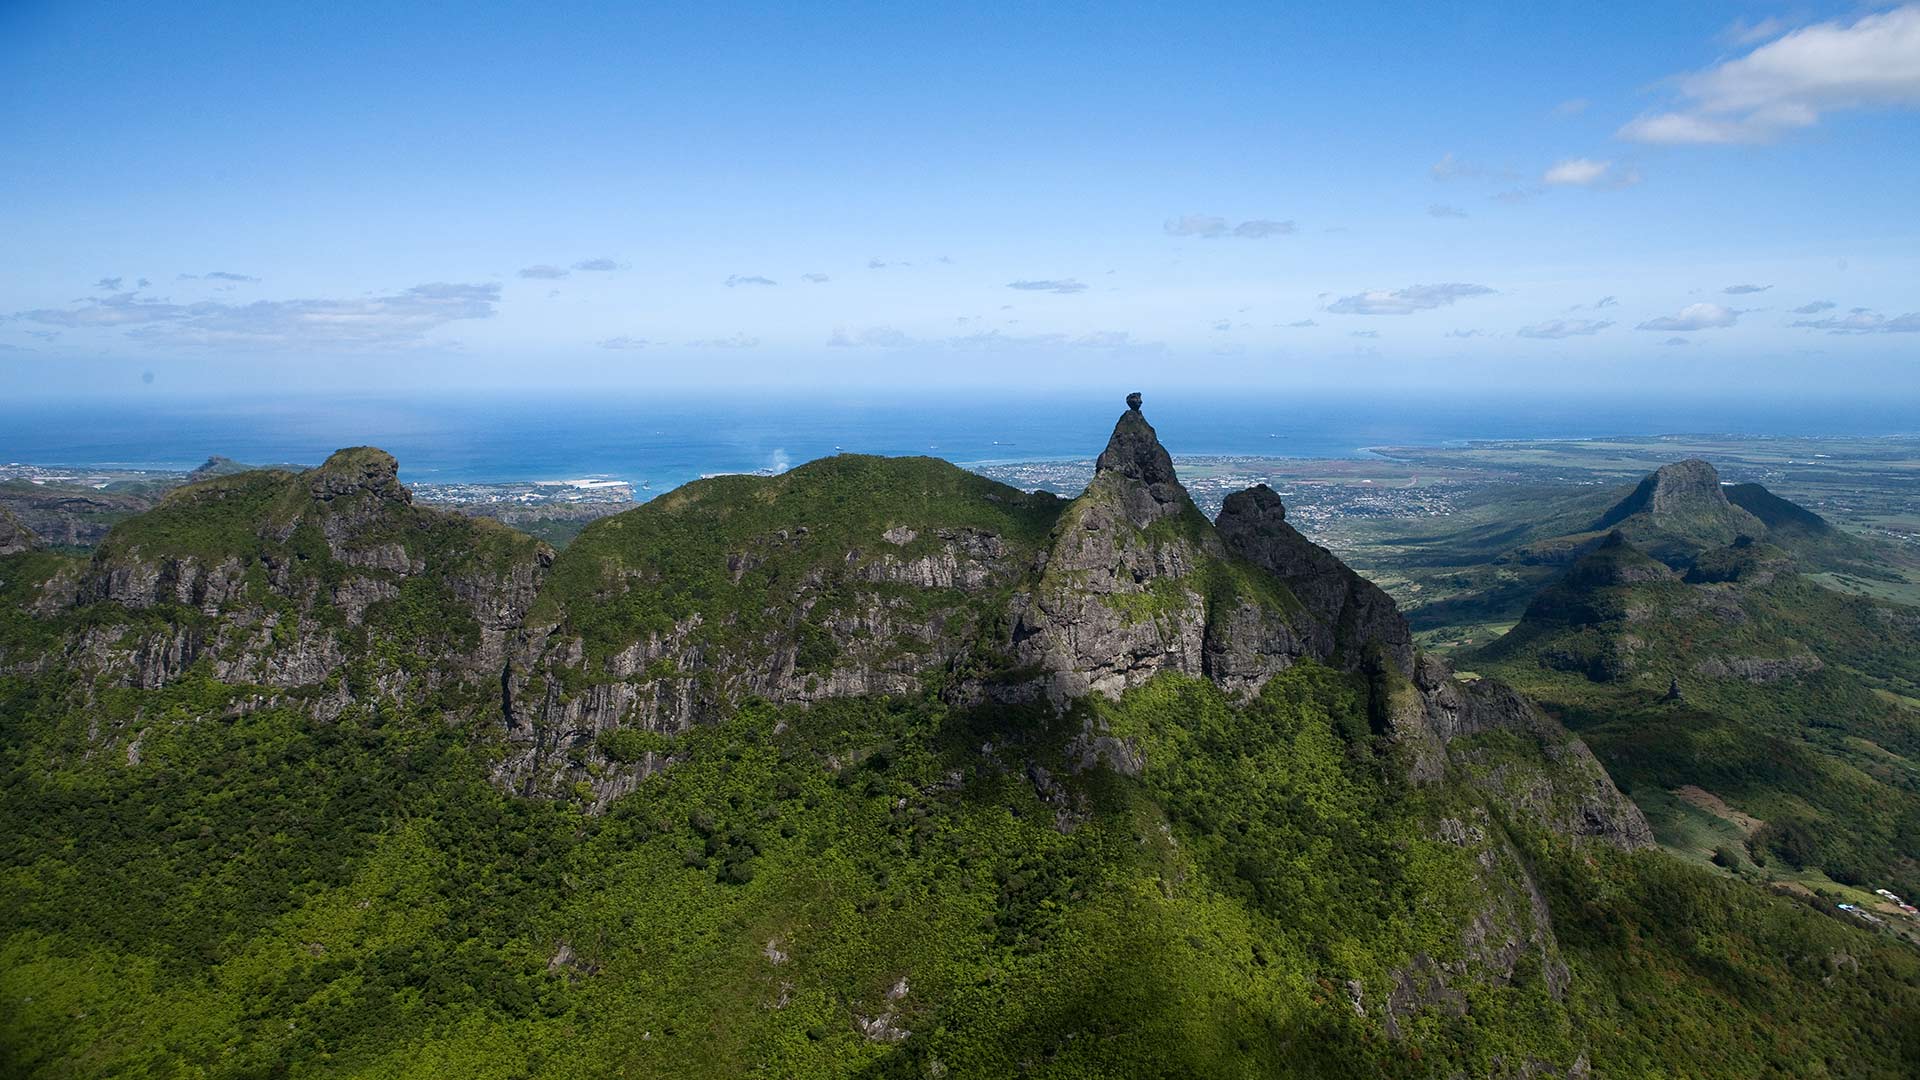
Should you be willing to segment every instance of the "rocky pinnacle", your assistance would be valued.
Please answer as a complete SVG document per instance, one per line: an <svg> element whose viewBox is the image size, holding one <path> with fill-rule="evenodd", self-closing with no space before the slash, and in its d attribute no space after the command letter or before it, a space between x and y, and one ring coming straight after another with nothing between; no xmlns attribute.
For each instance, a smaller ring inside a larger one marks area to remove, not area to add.
<svg viewBox="0 0 1920 1080"><path fill-rule="evenodd" d="M1105 449L1095 463L1095 485L1118 489L1130 521L1137 527L1143 527L1151 521L1180 512L1191 502L1178 480L1170 456L1158 440L1156 433L1139 409L1140 396L1137 392L1128 396L1129 410L1120 417Z"/></svg>

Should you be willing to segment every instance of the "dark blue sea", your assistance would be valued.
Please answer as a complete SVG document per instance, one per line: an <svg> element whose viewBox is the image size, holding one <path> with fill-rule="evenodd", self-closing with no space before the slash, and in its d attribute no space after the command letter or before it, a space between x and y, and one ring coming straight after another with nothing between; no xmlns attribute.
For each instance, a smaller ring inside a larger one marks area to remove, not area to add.
<svg viewBox="0 0 1920 1080"><path fill-rule="evenodd" d="M408 482L433 483L613 478L649 484L655 493L707 473L780 469L838 451L935 455L958 463L1091 458L1124 408L1120 394L1069 396L958 391L923 395L835 393L806 394L425 396L408 399L187 399L176 396L0 403L0 462L188 470L215 453L249 463L317 463L336 447L372 444L396 454ZM1239 395L1148 393L1145 412L1173 454L1353 457L1378 444L1444 445L1479 439L1572 438L1616 435L1709 434L1877 436L1920 432L1920 409L1911 398L1868 402L1555 398L1370 394L1366 396L1255 391Z"/></svg>

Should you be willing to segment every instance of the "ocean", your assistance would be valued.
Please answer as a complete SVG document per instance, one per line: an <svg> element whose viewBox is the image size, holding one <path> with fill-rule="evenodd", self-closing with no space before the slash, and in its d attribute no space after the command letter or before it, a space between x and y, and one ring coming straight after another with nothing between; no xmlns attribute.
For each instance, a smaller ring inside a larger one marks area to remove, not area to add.
<svg viewBox="0 0 1920 1080"><path fill-rule="evenodd" d="M1027 396L1014 392L959 391L913 395L822 392L810 394L534 395L449 394L409 398L191 399L173 396L0 404L0 461L48 465L189 470L215 453L248 463L316 463L339 446L374 444L396 454L407 482L432 484L609 478L650 485L655 493L707 473L778 470L839 451L937 456L962 464L1094 457L1123 408L1123 393ZM1920 410L1911 399L1856 403L1628 396L1615 401L1548 397L1414 394L1309 394L1256 391L1238 395L1159 393L1147 389L1144 411L1175 456L1212 454L1348 458L1379 444L1443 445L1475 440L1690 434L1877 436L1920 432Z"/></svg>

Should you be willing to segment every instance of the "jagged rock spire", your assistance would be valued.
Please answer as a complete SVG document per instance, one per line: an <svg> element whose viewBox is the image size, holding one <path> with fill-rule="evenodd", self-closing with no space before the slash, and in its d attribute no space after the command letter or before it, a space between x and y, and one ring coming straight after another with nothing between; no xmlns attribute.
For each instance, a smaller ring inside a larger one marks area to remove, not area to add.
<svg viewBox="0 0 1920 1080"><path fill-rule="evenodd" d="M1179 482L1170 456L1157 439L1157 435L1140 410L1141 395L1136 392L1127 397L1129 408L1117 421L1108 444L1096 461L1094 485L1108 487L1118 492L1131 522L1137 527L1143 527L1157 519L1179 513L1192 504Z"/></svg>

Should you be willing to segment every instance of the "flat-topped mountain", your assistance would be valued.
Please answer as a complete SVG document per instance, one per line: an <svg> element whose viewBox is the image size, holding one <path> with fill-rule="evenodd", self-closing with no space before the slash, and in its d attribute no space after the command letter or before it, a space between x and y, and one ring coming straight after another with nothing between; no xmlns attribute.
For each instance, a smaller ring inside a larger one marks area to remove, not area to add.
<svg viewBox="0 0 1920 1080"><path fill-rule="evenodd" d="M1290 527L1279 495L1261 486L1231 496L1217 524L1198 513L1134 398L1078 499L1022 492L932 459L832 456L775 476L715 476L589 525L563 553L498 525L414 505L389 454L343 449L316 469L231 472L182 487L80 557L32 546L0 557L0 813L6 814L0 1052L19 1075L315 1074L955 1076L1472 1075L1535 1077L1678 1070L1739 1075L1863 1054L1894 1061L1910 1046L1920 959L1825 914L1674 862L1583 741L1499 678L1464 678L1418 650L1389 597ZM1619 550L1596 588L1632 587L1636 572ZM1767 1036L1701 1045L1713 1026Z"/></svg>

